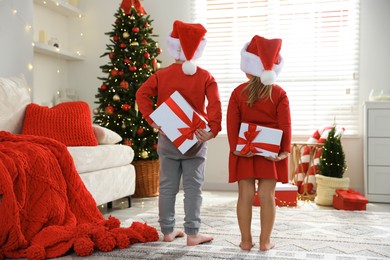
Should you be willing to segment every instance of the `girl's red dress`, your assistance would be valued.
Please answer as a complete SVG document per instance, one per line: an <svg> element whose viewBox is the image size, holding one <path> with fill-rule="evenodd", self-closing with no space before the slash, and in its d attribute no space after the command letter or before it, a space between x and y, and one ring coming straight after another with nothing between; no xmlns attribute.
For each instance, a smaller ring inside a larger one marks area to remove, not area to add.
<svg viewBox="0 0 390 260"><path fill-rule="evenodd" d="M284 183L288 183L288 160L287 158L278 162L274 162L266 159L262 156L254 156L249 158L236 156L233 153L236 149L239 131L241 122L252 123L266 127L281 129L283 133L280 148L280 152L290 152L291 136L291 122L289 102L286 92L279 85L274 85L272 89L272 99L263 100L255 102L251 108L247 103L248 97L242 91L249 82L239 85L232 93L229 102L227 113L227 131L230 149L229 160L229 182L235 182L243 179L250 178L260 179L262 178L277 179L277 181Z"/></svg>

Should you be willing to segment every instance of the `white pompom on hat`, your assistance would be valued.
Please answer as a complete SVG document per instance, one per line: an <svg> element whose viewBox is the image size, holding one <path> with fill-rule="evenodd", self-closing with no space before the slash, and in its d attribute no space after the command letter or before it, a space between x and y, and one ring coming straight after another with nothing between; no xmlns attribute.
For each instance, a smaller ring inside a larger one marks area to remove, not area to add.
<svg viewBox="0 0 390 260"><path fill-rule="evenodd" d="M241 70L246 73L250 74L254 76L260 77L261 81L264 85L271 85L275 83L278 75L282 69L284 62L282 57L279 53L281 48L282 40L280 39L267 39L261 36L255 35L250 42L246 43L243 48L241 52Z"/></svg>
<svg viewBox="0 0 390 260"><path fill-rule="evenodd" d="M167 46L167 50L170 55L176 60L185 61L182 66L183 72L187 75L191 75L195 74L197 69L196 64L192 61L201 57L203 51L206 45L206 40L204 37L207 31L201 24L197 24L185 23L181 21L176 20L173 25L173 30L168 38Z"/></svg>

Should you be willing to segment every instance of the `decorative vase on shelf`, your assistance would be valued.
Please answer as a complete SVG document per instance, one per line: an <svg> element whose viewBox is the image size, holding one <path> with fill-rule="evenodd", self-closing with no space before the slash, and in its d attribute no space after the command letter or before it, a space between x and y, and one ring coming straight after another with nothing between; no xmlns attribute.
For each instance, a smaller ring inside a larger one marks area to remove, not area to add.
<svg viewBox="0 0 390 260"><path fill-rule="evenodd" d="M350 179L347 177L342 177L346 169L345 155L342 147L341 138L344 131L342 128L338 129L336 134L336 127L334 126L330 131L322 149L319 165L318 166L319 170L316 176L317 191L315 199L315 203L319 205L326 206L333 206L333 195L335 195L337 189L348 189L349 187Z"/></svg>

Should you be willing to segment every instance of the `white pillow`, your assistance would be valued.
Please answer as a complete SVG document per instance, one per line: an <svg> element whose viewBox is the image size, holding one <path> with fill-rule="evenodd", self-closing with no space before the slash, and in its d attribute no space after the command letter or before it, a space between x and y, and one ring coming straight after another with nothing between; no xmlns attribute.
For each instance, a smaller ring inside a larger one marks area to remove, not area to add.
<svg viewBox="0 0 390 260"><path fill-rule="evenodd" d="M8 131L15 134L20 134L21 132L26 106L31 103L31 99L30 94L28 89L28 85L24 77L22 76L20 77L0 78L0 130Z"/></svg>
<svg viewBox="0 0 390 260"><path fill-rule="evenodd" d="M95 124L92 125L94 133L97 139L99 144L115 144L121 141L122 141L122 137L120 135L113 131L107 128Z"/></svg>

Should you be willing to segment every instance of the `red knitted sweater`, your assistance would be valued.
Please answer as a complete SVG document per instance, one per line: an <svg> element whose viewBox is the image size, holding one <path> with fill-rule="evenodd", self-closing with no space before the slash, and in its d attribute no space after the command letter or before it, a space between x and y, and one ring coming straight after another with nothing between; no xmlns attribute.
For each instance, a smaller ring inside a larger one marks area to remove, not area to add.
<svg viewBox="0 0 390 260"><path fill-rule="evenodd" d="M94 199L85 187L76 170L73 161L65 145L59 142L48 138L28 135L14 135L1 130L0 135L0 259L9 258L16 258L41 259L58 257L65 254L69 249L73 249L78 256L86 256L92 254L95 249L102 251L110 251L116 248L127 248L131 243L157 241L159 237L156 229L143 223L135 222L129 228L119 228L120 223L118 219L111 217L106 220L96 206Z"/></svg>

